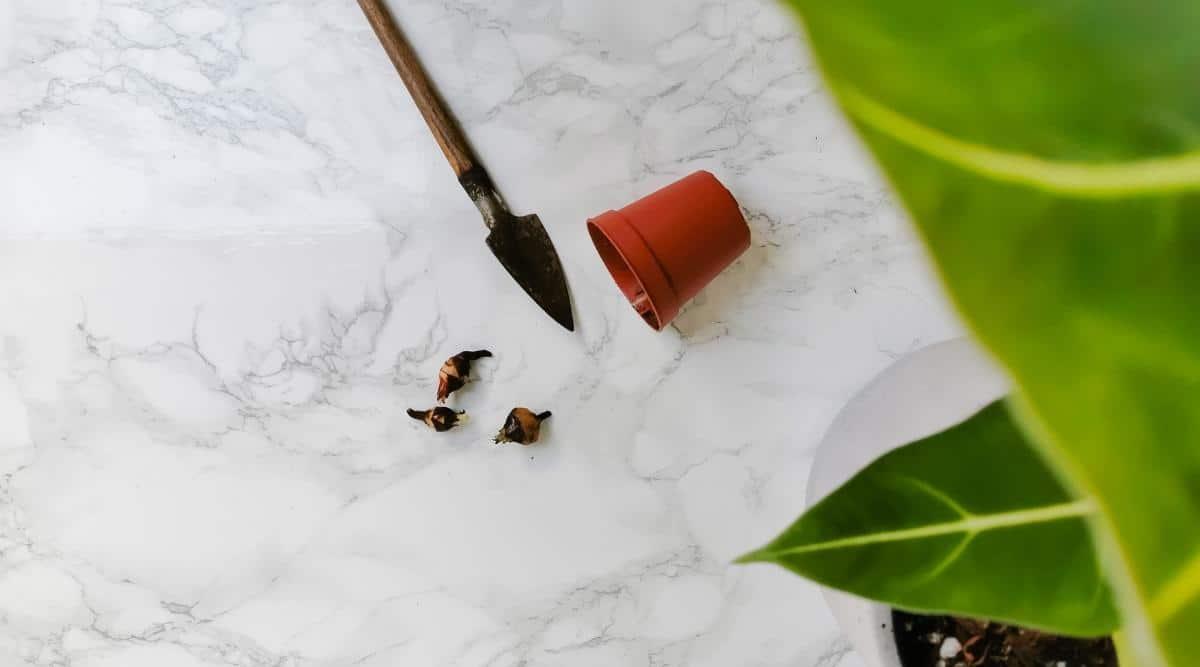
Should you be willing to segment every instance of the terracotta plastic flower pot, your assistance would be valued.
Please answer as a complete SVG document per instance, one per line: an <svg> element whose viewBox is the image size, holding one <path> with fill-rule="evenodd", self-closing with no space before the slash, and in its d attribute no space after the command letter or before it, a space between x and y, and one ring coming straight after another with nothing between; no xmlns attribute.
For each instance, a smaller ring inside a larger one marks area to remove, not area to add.
<svg viewBox="0 0 1200 667"><path fill-rule="evenodd" d="M608 211L588 221L588 230L601 258L621 290L644 320L656 330L664 329L676 316L682 307L750 246L750 231L736 201L726 188L708 171L698 171L617 211Z"/></svg>

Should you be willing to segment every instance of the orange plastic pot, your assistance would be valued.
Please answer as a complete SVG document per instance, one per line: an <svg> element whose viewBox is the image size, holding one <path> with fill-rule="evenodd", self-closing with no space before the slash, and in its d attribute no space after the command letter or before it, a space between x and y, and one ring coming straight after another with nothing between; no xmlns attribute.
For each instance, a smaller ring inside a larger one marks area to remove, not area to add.
<svg viewBox="0 0 1200 667"><path fill-rule="evenodd" d="M678 315L681 308L723 270L735 261L750 246L750 231L736 201L726 188L708 171L698 171L618 210L606 212L588 221L588 230L601 258L620 289L643 319L657 331L665 327Z"/></svg>

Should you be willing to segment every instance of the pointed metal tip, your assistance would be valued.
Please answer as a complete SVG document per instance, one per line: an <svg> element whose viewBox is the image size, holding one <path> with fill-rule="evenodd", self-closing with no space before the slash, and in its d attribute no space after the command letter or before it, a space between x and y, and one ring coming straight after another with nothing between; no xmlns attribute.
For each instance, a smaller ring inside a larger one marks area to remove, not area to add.
<svg viewBox="0 0 1200 667"><path fill-rule="evenodd" d="M575 332L575 327L573 317L570 313L567 313L565 318L561 319L552 315L556 321L566 329L571 332Z"/></svg>
<svg viewBox="0 0 1200 667"><path fill-rule="evenodd" d="M546 230L536 215L517 217L508 214L496 220L487 239L487 244L504 267L529 296L553 319L569 331L574 331L574 321L570 296L565 275L556 251Z"/></svg>

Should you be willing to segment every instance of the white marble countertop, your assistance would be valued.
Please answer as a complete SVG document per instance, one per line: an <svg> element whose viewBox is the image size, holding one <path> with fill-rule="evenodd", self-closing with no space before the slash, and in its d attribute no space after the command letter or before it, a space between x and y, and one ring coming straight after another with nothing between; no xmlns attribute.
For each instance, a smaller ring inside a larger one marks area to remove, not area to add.
<svg viewBox="0 0 1200 667"><path fill-rule="evenodd" d="M401 20L514 210L539 213L557 244L573 289L579 332L569 335L540 314L487 252L478 215L461 191L352 0L11 0L0 3L0 613L0 665L161 666L848 666L855 663L814 586L771 566L733 567L728 561L772 536L801 510L812 450L837 410L863 383L900 354L959 332L894 202L833 109L789 15L767 0L455 0L394 2ZM650 331L622 300L587 239L583 220L703 167L717 173L746 209L755 240L749 252L661 335ZM446 436L405 417L404 408L431 406L437 368L449 354L479 346L495 352L459 401L475 422ZM488 439L515 403L555 412L537 447L493 446Z"/></svg>

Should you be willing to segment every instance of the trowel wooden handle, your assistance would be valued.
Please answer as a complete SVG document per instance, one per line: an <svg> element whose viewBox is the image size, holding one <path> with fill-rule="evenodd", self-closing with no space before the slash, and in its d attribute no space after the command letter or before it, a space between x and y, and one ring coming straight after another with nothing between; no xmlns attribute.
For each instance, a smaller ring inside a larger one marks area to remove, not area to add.
<svg viewBox="0 0 1200 667"><path fill-rule="evenodd" d="M405 38L383 0L359 0L359 4L425 120L434 137L457 176L461 177L477 165L477 161L461 130L441 100L420 63L415 52Z"/></svg>

